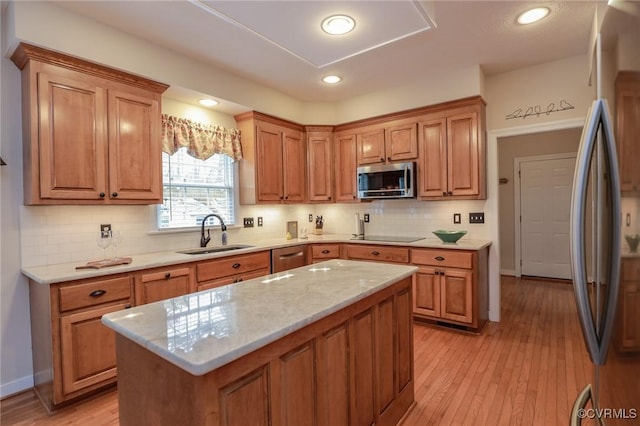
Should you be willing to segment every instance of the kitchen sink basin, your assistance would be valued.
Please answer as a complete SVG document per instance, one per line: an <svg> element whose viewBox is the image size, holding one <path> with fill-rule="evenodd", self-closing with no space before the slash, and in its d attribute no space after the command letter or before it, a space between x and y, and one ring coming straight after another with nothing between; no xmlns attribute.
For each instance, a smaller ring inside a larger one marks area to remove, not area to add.
<svg viewBox="0 0 640 426"><path fill-rule="evenodd" d="M179 253L193 255L216 253L236 250L241 249L254 247L250 245L246 245L236 244L234 245L218 246L193 249L181 251L177 252Z"/></svg>

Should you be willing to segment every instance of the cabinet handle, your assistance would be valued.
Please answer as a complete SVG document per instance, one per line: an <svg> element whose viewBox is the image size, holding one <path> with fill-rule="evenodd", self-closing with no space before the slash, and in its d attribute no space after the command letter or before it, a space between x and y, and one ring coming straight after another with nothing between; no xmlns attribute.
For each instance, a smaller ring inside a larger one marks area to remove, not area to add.
<svg viewBox="0 0 640 426"><path fill-rule="evenodd" d="M107 195L103 192L100 192L99 195L100 198L103 198Z"/></svg>
<svg viewBox="0 0 640 426"><path fill-rule="evenodd" d="M241 264L239 263L234 263L232 266L232 268L236 269L240 268Z"/></svg>
<svg viewBox="0 0 640 426"><path fill-rule="evenodd" d="M118 193L117 192L113 192L111 195L113 196L111 197L117 197L118 195Z"/></svg>
<svg viewBox="0 0 640 426"><path fill-rule="evenodd" d="M96 298L101 296L105 294L106 294L106 290L99 289L101 290L96 290L90 293L89 296L92 297Z"/></svg>
<svg viewBox="0 0 640 426"><path fill-rule="evenodd" d="M332 196L330 196L329 195L328 200L332 200Z"/></svg>
<svg viewBox="0 0 640 426"><path fill-rule="evenodd" d="M243 280L243 278L239 278L238 281L238 282L242 282Z"/></svg>
<svg viewBox="0 0 640 426"><path fill-rule="evenodd" d="M324 254L329 254L330 252L330 250L325 249L324 251L323 249L321 253Z"/></svg>
<svg viewBox="0 0 640 426"><path fill-rule="evenodd" d="M448 195L450 196L453 195L452 191L448 191L447 194Z"/></svg>
<svg viewBox="0 0 640 426"><path fill-rule="evenodd" d="M371 254L375 256L381 255L380 254L380 252L376 251L372 251Z"/></svg>
<svg viewBox="0 0 640 426"><path fill-rule="evenodd" d="M238 281L238 280L236 277L233 281L233 283L237 283Z"/></svg>
<svg viewBox="0 0 640 426"><path fill-rule="evenodd" d="M288 200L289 197L287 196L283 197L286 199L284 200Z"/></svg>
<svg viewBox="0 0 640 426"><path fill-rule="evenodd" d="M355 195L353 195L353 199L356 199L358 197Z"/></svg>
<svg viewBox="0 0 640 426"><path fill-rule="evenodd" d="M171 273L170 272L166 272L168 273L165 273L165 278L168 279L171 277Z"/></svg>
<svg viewBox="0 0 640 426"><path fill-rule="evenodd" d="M380 159L381 162L384 162L385 160L382 156Z"/></svg>
<svg viewBox="0 0 640 426"><path fill-rule="evenodd" d="M445 259L445 258L441 256L438 256L434 258L435 260L440 261L444 261Z"/></svg>
<svg viewBox="0 0 640 426"><path fill-rule="evenodd" d="M387 157L387 161L391 162L391 157Z"/></svg>
<svg viewBox="0 0 640 426"><path fill-rule="evenodd" d="M282 196L280 196L280 200L283 200L285 198Z"/></svg>
<svg viewBox="0 0 640 426"><path fill-rule="evenodd" d="M443 196L446 196L447 194L446 190L445 192L444 190L442 193Z"/></svg>
<svg viewBox="0 0 640 426"><path fill-rule="evenodd" d="M126 306L125 304L125 309L130 309L132 307L131 304L127 304Z"/></svg>

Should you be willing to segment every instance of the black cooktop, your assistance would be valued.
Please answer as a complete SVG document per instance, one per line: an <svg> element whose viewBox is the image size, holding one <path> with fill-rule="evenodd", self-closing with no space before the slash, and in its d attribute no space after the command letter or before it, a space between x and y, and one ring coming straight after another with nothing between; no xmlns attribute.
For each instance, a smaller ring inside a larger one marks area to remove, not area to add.
<svg viewBox="0 0 640 426"><path fill-rule="evenodd" d="M417 237L395 236L381 236L367 235L363 238L353 238L366 241L372 241L393 242L413 242L424 239L424 237Z"/></svg>

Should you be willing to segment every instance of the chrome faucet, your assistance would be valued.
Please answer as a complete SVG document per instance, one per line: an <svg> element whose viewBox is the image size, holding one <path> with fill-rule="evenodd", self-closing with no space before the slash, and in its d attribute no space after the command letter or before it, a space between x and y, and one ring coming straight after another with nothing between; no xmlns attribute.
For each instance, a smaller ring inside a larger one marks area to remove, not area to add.
<svg viewBox="0 0 640 426"><path fill-rule="evenodd" d="M227 236L226 232L227 228L223 221L222 217L216 214L209 214L205 216L202 222L201 231L200 247L206 247L208 243L209 243L211 239L210 235L210 231L211 230L207 229L207 234L206 238L204 232L207 219L211 217L216 217L220 222L221 229L222 233L222 245L227 245Z"/></svg>

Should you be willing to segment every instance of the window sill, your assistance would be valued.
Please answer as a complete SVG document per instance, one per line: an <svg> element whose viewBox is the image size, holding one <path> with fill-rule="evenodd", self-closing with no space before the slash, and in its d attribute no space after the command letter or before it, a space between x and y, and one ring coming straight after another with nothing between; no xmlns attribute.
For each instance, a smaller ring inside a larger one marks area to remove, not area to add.
<svg viewBox="0 0 640 426"><path fill-rule="evenodd" d="M146 235L158 235L177 234L186 233L201 232L201 226L195 227L175 228L171 228L156 230L148 231ZM226 230L233 230L243 228L239 225L228 225ZM213 226L206 226L205 229L220 230L220 225L215 225Z"/></svg>

